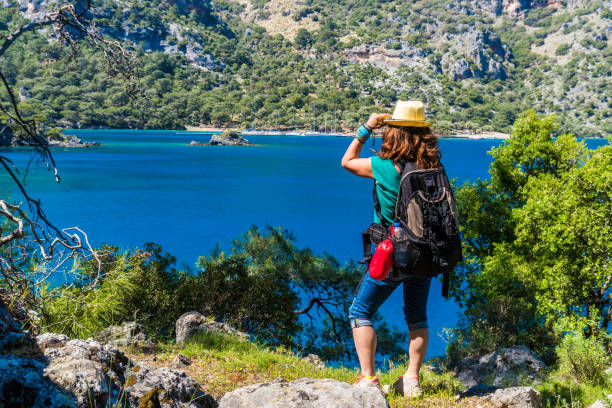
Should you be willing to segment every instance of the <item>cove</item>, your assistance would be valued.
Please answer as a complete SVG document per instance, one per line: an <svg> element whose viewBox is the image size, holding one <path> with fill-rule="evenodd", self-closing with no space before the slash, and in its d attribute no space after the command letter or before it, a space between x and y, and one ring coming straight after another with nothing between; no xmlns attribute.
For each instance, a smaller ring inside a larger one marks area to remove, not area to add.
<svg viewBox="0 0 612 408"><path fill-rule="evenodd" d="M26 185L31 196L40 198L50 220L59 227L79 226L86 231L93 246L109 243L125 248L140 247L147 241L159 243L182 264L193 266L198 256L209 253L218 243L222 249L231 247L231 241L252 226L282 226L295 233L297 247L309 247L317 254L327 252L342 262L361 257L361 233L373 219L372 181L351 175L340 167L340 159L351 139L331 136L297 136L253 135L248 137L253 146L188 146L189 141L208 142L210 134L167 131L79 130L68 132L88 141L99 141L103 145L81 149L60 148L52 150L62 178L61 184L54 183L52 173L39 167L31 169ZM504 142L499 140L440 139L442 159L450 178L456 179L456 183L488 177L488 167L492 159L486 152ZM446 346L441 336L442 329L456 326L460 310L456 304L441 297L441 284L434 279L428 304L428 313L431 335L428 357L443 354ZM401 288L380 308L388 323L404 329ZM19 168L23 168L30 156L30 149L1 149ZM0 180L2 194L9 192L14 200L22 199L8 177L2 172ZM368 149L381 147L377 138L374 147L370 141L364 147L362 158L374 154ZM590 139L586 142L592 149L608 141Z"/></svg>

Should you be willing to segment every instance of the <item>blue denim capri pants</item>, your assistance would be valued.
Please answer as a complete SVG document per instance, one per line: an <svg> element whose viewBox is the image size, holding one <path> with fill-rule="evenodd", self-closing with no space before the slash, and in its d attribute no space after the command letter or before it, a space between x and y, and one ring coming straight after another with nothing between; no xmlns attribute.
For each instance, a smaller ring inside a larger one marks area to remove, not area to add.
<svg viewBox="0 0 612 408"><path fill-rule="evenodd" d="M381 281L375 280L366 272L351 306L349 310L349 317L352 327L373 326L372 318L378 309L398 286L403 283L404 310L404 314L409 330L423 329L428 327L426 309L427 301L432 277L411 276L401 281L394 281L386 279Z"/></svg>

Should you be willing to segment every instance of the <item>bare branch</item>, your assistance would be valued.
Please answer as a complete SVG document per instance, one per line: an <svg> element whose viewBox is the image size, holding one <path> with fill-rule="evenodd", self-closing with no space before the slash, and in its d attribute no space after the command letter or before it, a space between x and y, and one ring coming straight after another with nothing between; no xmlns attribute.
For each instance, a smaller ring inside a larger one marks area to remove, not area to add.
<svg viewBox="0 0 612 408"><path fill-rule="evenodd" d="M8 157L0 155L0 165L17 186L25 200L26 210L0 199L0 275L9 288L20 296L34 302L36 293L53 273L77 266L82 260L94 258L98 266L98 274L93 280L94 285L98 282L101 266L97 253L93 250L85 233L77 227L58 229L45 216L40 200L30 197L18 175L19 171ZM132 96L136 89L137 64L134 55L124 49L118 41L108 40L87 16L92 9L91 0L87 0L87 6L78 12L73 4L61 6L45 15L39 20L22 25L0 42L0 60L12 44L26 33L45 27L51 27L56 37L70 48L76 56L77 46L84 41L102 53L109 75L120 76L125 80L128 94ZM56 181L60 181L57 167L44 132L45 127L37 124L35 120L22 115L18 101L0 65L0 88L5 88L8 101L0 101L0 112L5 118L0 125L0 136L18 137L27 145L35 148L27 167L37 157L48 167L53 169ZM8 227L8 232L3 235L2 227ZM37 267L32 271L31 263L36 263Z"/></svg>
<svg viewBox="0 0 612 408"><path fill-rule="evenodd" d="M333 306L339 306L335 304L328 301L330 299L316 298L311 299L308 305L303 309L294 312L297 314L305 314L312 319L309 313L314 306L317 305L317 310L321 309L327 314L330 319L332 326L332 330L337 340L341 339L336 328L337 323L343 324L345 322L330 311L326 305Z"/></svg>

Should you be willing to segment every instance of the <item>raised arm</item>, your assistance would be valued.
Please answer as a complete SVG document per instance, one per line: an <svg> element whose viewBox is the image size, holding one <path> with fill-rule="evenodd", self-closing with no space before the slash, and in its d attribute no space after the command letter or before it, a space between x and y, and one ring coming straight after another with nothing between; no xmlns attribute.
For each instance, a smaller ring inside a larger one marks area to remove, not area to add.
<svg viewBox="0 0 612 408"><path fill-rule="evenodd" d="M361 126L358 131L356 136L347 149L342 159L342 167L354 174L362 177L373 178L373 176L370 158L359 158L363 146L369 137L373 129L379 128L385 125L384 119L392 116L388 114L372 114L365 125Z"/></svg>

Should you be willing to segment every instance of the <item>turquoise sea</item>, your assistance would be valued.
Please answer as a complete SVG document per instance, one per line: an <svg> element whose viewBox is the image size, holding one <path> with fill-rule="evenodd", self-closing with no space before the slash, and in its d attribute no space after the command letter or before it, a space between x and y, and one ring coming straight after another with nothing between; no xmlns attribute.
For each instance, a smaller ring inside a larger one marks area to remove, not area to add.
<svg viewBox="0 0 612 408"><path fill-rule="evenodd" d="M99 141L103 145L81 149L58 148L53 150L62 180L60 184L54 182L52 172L34 166L26 179L30 195L41 199L48 217L59 227L79 226L86 231L92 244L112 243L125 248L137 247L148 241L160 243L164 250L177 257L179 264L193 265L198 256L209 252L218 244L227 249L232 240L252 226L282 226L294 232L299 247L309 247L316 253L327 252L342 261L361 258L361 233L373 219L372 181L351 175L340 167L340 160L351 139L331 136L249 136L255 147L187 146L191 140L207 142L211 135L193 132L102 130L79 130L67 132L88 140ZM441 139L440 146L448 176L460 182L488 177L488 167L491 160L486 151L504 142L497 140ZM428 306L431 339L428 357L443 354L446 346L441 336L442 329L456 325L459 310L456 304L441 297L440 283L434 280ZM390 324L404 327L400 289L383 306L381 310ZM31 155L29 149L1 150L22 169ZM20 199L15 187L3 172L0 176L0 190L4 195L8 189L14 201ZM591 148L608 142L604 140L588 140ZM371 155L372 144L368 141L362 157ZM377 139L375 149L381 145Z"/></svg>

